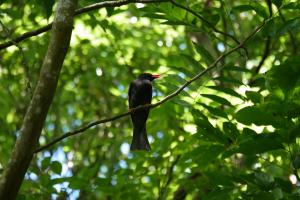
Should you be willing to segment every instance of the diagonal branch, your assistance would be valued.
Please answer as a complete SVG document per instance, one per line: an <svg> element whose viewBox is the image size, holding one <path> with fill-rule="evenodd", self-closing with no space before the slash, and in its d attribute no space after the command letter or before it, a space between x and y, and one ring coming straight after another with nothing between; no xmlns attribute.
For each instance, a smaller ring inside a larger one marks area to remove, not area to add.
<svg viewBox="0 0 300 200"><path fill-rule="evenodd" d="M194 11L182 5L177 3L173 0L170 0L171 3L175 6L185 10L190 13L197 17L198 18L211 28L214 32L221 34L225 36L229 37L238 44L240 43L234 36L218 29L207 20L203 17Z"/></svg>
<svg viewBox="0 0 300 200"><path fill-rule="evenodd" d="M61 68L70 44L74 16L77 0L59 0L56 9L51 37L45 57L41 69L38 82L35 89L20 129L20 133L17 139L9 161L5 169L0 178L0 199L17 199L17 194L19 190L34 154L34 151L37 145L48 111L53 99L57 85Z"/></svg>
<svg viewBox="0 0 300 200"><path fill-rule="evenodd" d="M75 12L75 16L92 11L98 9L106 7L118 7L129 4L134 3L145 3L143 4L152 3L158 3L167 2L170 0L122 0L118 1L106 1L93 4L76 10ZM27 32L9 41L0 44L0 50L4 49L15 44L24 40L31 37L36 36L42 33L46 32L52 28L52 21L51 23L35 30Z"/></svg>
<svg viewBox="0 0 300 200"><path fill-rule="evenodd" d="M180 87L177 90L170 94L160 101L154 104L149 104L141 106L139 106L124 113L117 115L113 117L95 121L91 123L76 130L68 132L56 138L47 144L35 150L34 152L37 153L47 148L68 137L81 133L94 126L108 122L113 121L131 114L139 110L141 110L147 108L153 108L158 106L168 101L174 97L178 95L187 87L198 79L203 76L216 67L219 62L227 56L241 48L258 32L260 31L262 27L266 24L266 22L270 20L270 18L266 20L259 26L247 37L238 45L227 52L218 57L209 67L202 71L186 82Z"/></svg>

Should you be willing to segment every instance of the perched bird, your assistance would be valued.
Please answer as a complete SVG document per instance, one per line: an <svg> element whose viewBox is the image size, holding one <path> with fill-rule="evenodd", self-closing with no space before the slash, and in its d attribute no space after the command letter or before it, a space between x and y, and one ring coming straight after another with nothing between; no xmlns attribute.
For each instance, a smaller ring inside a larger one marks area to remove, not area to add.
<svg viewBox="0 0 300 200"><path fill-rule="evenodd" d="M131 109L136 107L140 105L151 104L152 96L152 86L151 82L155 79L161 77L158 75L153 75L149 73L142 73L139 77L130 84L128 95L129 99L129 108ZM148 116L149 112L149 108L145 108L135 112L131 114L131 118L133 125L133 136L131 145L130 150L145 150L149 151L151 150L149 142L147 138L146 123Z"/></svg>

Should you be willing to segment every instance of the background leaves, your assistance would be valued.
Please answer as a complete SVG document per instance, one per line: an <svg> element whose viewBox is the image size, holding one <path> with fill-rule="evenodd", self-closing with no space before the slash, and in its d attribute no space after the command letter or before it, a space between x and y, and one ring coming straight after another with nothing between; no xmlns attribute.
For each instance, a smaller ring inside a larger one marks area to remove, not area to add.
<svg viewBox="0 0 300 200"><path fill-rule="evenodd" d="M128 117L94 127L79 135L70 137L35 156L27 173L19 195L23 199L49 198L92 199L177 199L181 197L211 199L299 199L298 176L300 150L299 145L300 86L299 77L299 2L272 1L273 16L258 34L246 44L247 53L242 49L223 59L215 70L193 83L178 96L151 111L147 125L152 152L129 152L132 130L132 125ZM160 100L212 63L220 55L238 44L234 39L241 41L270 16L268 4L263 1L254 1L247 5L244 1L193 1L175 1L186 9L170 3L132 4L120 7L95 10L76 17L71 45L61 73L58 87L39 142L43 145L60 135L97 119L110 117L127 110L127 92L129 83L140 73L145 71L162 74L162 78L154 83L153 102ZM14 144L20 133L19 129L37 79L46 49L50 32L19 42L21 49L13 46L0 51L0 134L0 176L9 159ZM47 24L53 17L54 0L46 2L0 1L1 21L9 32L0 29L0 43L8 41L12 38ZM271 46L258 73L257 68L264 54L268 39ZM81 7L89 5L95 1L79 1Z"/></svg>

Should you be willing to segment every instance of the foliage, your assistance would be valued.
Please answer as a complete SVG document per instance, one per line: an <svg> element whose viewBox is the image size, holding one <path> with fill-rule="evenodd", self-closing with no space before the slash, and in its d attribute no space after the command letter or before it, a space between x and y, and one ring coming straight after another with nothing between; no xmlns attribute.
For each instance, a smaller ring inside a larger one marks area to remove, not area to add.
<svg viewBox="0 0 300 200"><path fill-rule="evenodd" d="M208 1L174 1L188 9L183 9L171 3L131 4L120 7L95 10L76 17L70 48L60 75L59 84L39 142L44 145L65 132L73 130L97 119L112 117L127 110L127 90L130 82L140 73L145 71L163 74L162 78L154 82L154 103L162 99L212 63L219 55L238 45L231 36L241 41L265 20L267 20L263 28L247 42L244 48L222 59L217 68L192 84L171 100L151 110L147 126L152 152L129 152L132 130L130 119L126 117L91 128L76 136L70 137L35 155L19 193L19 199L60 198L68 196L72 199L173 199L193 198L210 199L298 199L300 194L298 171L300 164L300 120L300 74L299 45L300 3L296 1L280 0L266 1ZM0 175L7 164L34 88L36 84L51 32L47 32L0 51L0 110ZM27 32L38 28L52 21L55 2L51 1L13 1L1 0L0 5L1 27L0 34L1 43ZM95 1L80 1L80 8L89 5Z"/></svg>

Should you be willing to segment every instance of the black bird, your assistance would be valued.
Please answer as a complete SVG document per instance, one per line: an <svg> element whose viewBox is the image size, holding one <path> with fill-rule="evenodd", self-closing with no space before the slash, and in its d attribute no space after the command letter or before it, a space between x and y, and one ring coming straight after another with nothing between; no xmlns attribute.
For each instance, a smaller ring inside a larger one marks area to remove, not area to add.
<svg viewBox="0 0 300 200"><path fill-rule="evenodd" d="M155 79L161 77L158 75L153 75L149 73L143 73L135 80L130 84L128 95L129 99L129 108L131 109L136 107L140 105L151 104L152 96L152 86L151 82ZM131 114L131 118L133 125L133 136L131 145L130 150L145 150L149 151L151 150L149 142L147 138L146 123L148 116L149 112L149 108L146 108L135 112Z"/></svg>

